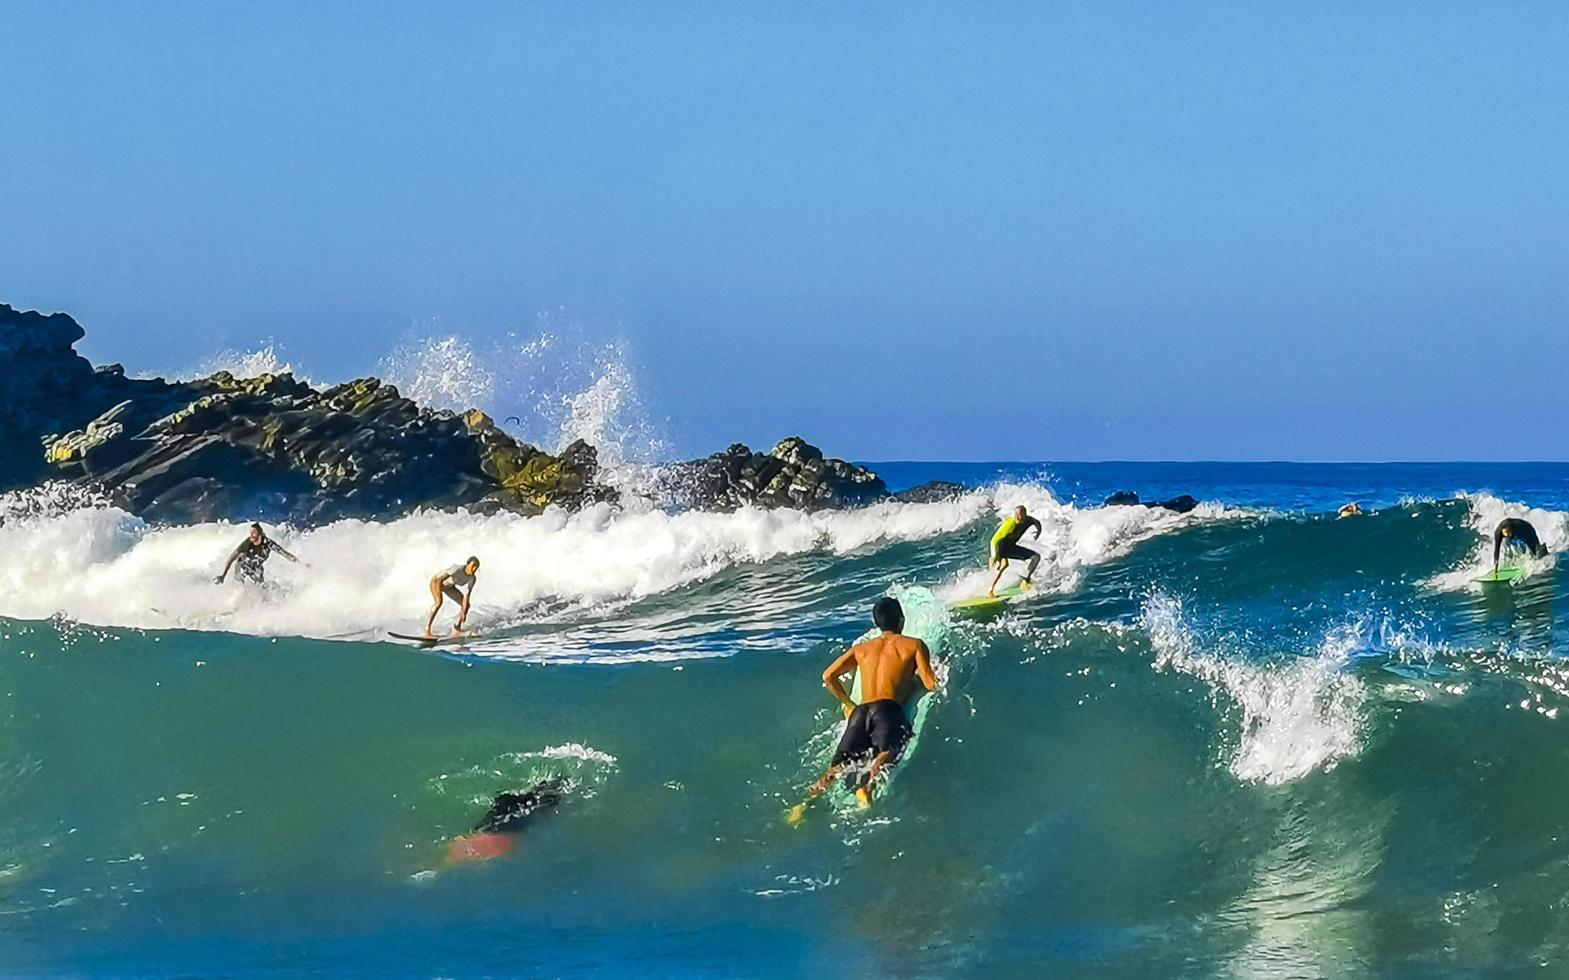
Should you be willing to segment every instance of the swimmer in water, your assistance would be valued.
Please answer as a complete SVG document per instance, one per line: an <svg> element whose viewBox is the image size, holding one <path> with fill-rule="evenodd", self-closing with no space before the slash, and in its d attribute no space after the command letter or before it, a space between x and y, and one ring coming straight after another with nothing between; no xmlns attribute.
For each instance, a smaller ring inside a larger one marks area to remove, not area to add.
<svg viewBox="0 0 1569 980"><path fill-rule="evenodd" d="M487 812L475 827L474 832L450 841L447 850L447 864L479 860L487 860L507 854L514 847L514 836L523 829L524 821L537 811L557 806L567 794L567 786L561 778L543 780L523 792L504 792L497 795Z"/></svg>

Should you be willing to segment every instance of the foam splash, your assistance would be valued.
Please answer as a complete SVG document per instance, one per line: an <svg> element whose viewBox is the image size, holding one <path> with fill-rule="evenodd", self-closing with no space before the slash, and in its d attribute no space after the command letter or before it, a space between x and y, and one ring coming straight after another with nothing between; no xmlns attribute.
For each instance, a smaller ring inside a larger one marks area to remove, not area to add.
<svg viewBox="0 0 1569 980"><path fill-rule="evenodd" d="M114 507L94 507L0 523L0 614L25 619L47 619L57 614L98 625L226 630L257 635L366 636L423 625L432 574L475 553L484 562L475 595L474 622L504 622L537 601L567 599L585 605L641 598L708 578L729 567L820 550L838 554L893 541L920 539L954 530L975 519L980 503L914 504L890 502L855 511L815 513L747 508L734 513L627 511L602 504L571 514L553 509L538 517L422 512L391 522L342 521L312 529L268 528L274 539L300 559L299 565L274 557L268 564L266 586L212 583L231 550L245 537L244 525L222 523L187 527L154 527Z"/></svg>
<svg viewBox="0 0 1569 980"><path fill-rule="evenodd" d="M1010 515L1014 507L1024 505L1030 515L1041 521L1042 529L1038 540L1031 533L1021 540L1024 547L1039 551L1043 557L1034 578L1037 589L1064 595L1078 587L1086 569L1126 554L1138 543L1194 523L1243 517L1245 512L1206 504L1187 514L1139 505L1082 508L1058 501L1048 488L1034 484L1001 483L979 493L980 515L990 515L998 522ZM954 582L938 591L949 601L984 594L994 572L979 568L961 574ZM1006 587L1024 573L1026 565L1020 561L1011 561L999 586ZM978 565L984 563L991 529L977 544Z"/></svg>
<svg viewBox="0 0 1569 980"><path fill-rule="evenodd" d="M1276 785L1292 782L1319 770L1327 770L1358 753L1363 703L1367 695L1365 684L1344 671L1352 654L1361 647L1360 623L1332 630L1313 655L1284 663L1258 664L1203 650L1192 629L1185 622L1180 601L1159 594L1147 601L1140 619L1156 652L1155 669L1179 671L1206 682L1215 697L1231 701L1241 713L1240 735L1230 761L1230 771L1241 780Z"/></svg>
<svg viewBox="0 0 1569 980"><path fill-rule="evenodd" d="M664 461L668 450L642 400L628 344L620 339L604 342L587 339L582 329L558 312L540 315L535 335L526 339L513 335L478 349L457 335L432 334L408 340L380 363L380 371L404 394L427 406L457 411L479 407L505 429L522 440L558 452L579 439L597 448L603 481L635 496L649 496L656 481L655 464Z"/></svg>
<svg viewBox="0 0 1569 980"><path fill-rule="evenodd" d="M401 394L427 407L460 412L489 404L495 384L495 378L469 344L460 337L454 336L428 337L403 343L380 362L379 367L386 381L396 386Z"/></svg>
<svg viewBox="0 0 1569 980"><path fill-rule="evenodd" d="M1493 569L1493 534L1499 523L1507 518L1520 518L1529 521L1550 553L1544 558L1527 557L1523 552L1515 552L1507 561L1525 567L1528 576L1537 575L1554 567L1559 553L1569 550L1569 515L1506 501L1487 493L1460 495L1469 505L1468 523L1479 539L1475 551L1456 568L1436 575L1425 584L1440 591L1458 591L1478 587L1475 579Z"/></svg>
<svg viewBox="0 0 1569 980"><path fill-rule="evenodd" d="M251 350L225 349L205 358L194 367L175 371L167 375L170 380L185 381L200 379L225 370L238 379L254 378L266 374L292 374L299 380L308 384L316 384L286 357L281 346L269 337Z"/></svg>

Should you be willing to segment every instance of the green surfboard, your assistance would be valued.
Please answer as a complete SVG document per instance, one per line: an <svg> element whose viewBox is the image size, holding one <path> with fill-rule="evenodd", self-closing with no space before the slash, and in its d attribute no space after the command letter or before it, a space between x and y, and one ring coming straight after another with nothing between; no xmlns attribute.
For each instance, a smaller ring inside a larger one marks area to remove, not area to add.
<svg viewBox="0 0 1569 980"><path fill-rule="evenodd" d="M950 606L957 614L976 615L999 611L1009 602L1021 596L1033 591L1033 587L1026 587L1021 584L998 590L996 597L982 596L955 601Z"/></svg>
<svg viewBox="0 0 1569 980"><path fill-rule="evenodd" d="M1482 583L1510 583L1518 580L1525 575L1525 570L1522 566L1514 565L1500 567L1476 578L1475 581Z"/></svg>

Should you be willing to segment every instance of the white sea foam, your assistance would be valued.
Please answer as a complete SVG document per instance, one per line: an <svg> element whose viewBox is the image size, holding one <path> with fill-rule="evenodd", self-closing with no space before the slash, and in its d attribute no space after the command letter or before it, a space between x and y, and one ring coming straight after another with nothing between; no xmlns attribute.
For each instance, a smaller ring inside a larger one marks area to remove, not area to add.
<svg viewBox="0 0 1569 980"><path fill-rule="evenodd" d="M981 512L978 500L932 504L887 503L855 511L816 513L748 508L734 513L627 511L601 504L571 515L555 509L533 518L424 512L389 522L341 521L311 530L270 527L269 534L301 560L297 565L275 556L268 564L267 587L212 583L228 554L244 537L244 525L214 524L186 527L153 527L115 507L97 506L44 516L15 518L0 525L0 614L36 620L59 614L88 623L153 628L218 629L262 635L331 636L421 626L433 573L474 553L484 562L475 595L474 621L504 621L537 600L558 597L586 604L640 598L704 579L730 566L818 550L842 554L880 542L928 537L965 526Z"/></svg>
<svg viewBox="0 0 1569 980"><path fill-rule="evenodd" d="M1554 567L1559 553L1569 550L1569 515L1506 501L1487 493L1461 495L1469 504L1469 524L1479 537L1475 550L1455 568L1435 576L1425 584L1442 591L1456 591L1478 587L1474 580L1493 569L1493 534L1499 523L1506 518L1523 518L1537 530L1542 543L1549 551L1545 558L1525 557L1522 551L1506 558L1507 562L1524 566L1528 576L1538 575Z"/></svg>
<svg viewBox="0 0 1569 980"><path fill-rule="evenodd" d="M0 511L19 514L0 524L0 615L26 619L66 618L102 626L223 630L250 634L371 638L388 629L412 632L423 626L432 574L473 554L483 561L471 621L492 628L525 620L540 602L571 609L627 602L703 581L729 568L813 552L842 555L896 542L928 539L964 529L1023 499L1044 518L1054 574L1068 576L1092 563L1124 552L1133 542L1192 520L1138 507L1082 511L1056 502L1041 488L1010 485L930 503L886 501L862 509L813 513L745 508L733 513L660 511L599 504L571 514L554 508L536 517L422 512L392 521L346 520L311 529L268 527L269 534L301 560L295 565L276 555L267 564L268 584L212 583L229 553L244 537L245 525L224 523L184 527L155 527L98 499L70 510L65 500L31 512L18 494L0 496ZM436 626L450 627L456 610L449 604Z"/></svg>
<svg viewBox="0 0 1569 980"><path fill-rule="evenodd" d="M1231 753L1230 771L1240 779L1274 785L1295 781L1316 771L1329 769L1359 751L1358 737L1367 693L1364 683L1344 670L1352 654L1363 645L1360 624L1348 625L1326 634L1313 655L1285 662L1259 663L1205 649L1184 619L1180 601L1159 595L1146 602L1141 619L1156 652L1155 669L1179 671L1204 681L1217 699L1232 703L1241 714L1237 743Z"/></svg>
<svg viewBox="0 0 1569 980"><path fill-rule="evenodd" d="M267 374L292 373L298 380L308 383L315 383L290 361L276 341L268 338L250 350L230 349L222 350L205 358L195 366L170 372L167 376L170 380L186 381L206 377L220 371L226 371L240 379L252 378Z"/></svg>
<svg viewBox="0 0 1569 980"><path fill-rule="evenodd" d="M1020 544L1043 555L1034 580L1038 589L1065 594L1079 587L1085 569L1123 555L1139 542L1199 522L1243 517L1245 512L1204 503L1187 515L1141 505L1082 508L1058 501L1047 488L1034 484L1001 483L979 495L982 511L1000 520L1021 504L1043 525L1038 540L1031 531ZM980 567L960 575L956 581L938 591L949 601L984 594L993 573ZM999 587L1006 587L1025 572L1026 562L1011 560ZM990 536L977 543L978 565L984 562Z"/></svg>

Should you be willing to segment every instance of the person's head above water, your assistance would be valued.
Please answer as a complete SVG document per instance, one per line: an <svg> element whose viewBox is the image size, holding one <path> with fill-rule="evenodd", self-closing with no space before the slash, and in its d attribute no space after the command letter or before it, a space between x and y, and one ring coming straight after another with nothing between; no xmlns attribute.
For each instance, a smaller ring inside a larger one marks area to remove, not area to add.
<svg viewBox="0 0 1569 980"><path fill-rule="evenodd" d="M479 558L471 556L465 561L465 570L471 575L477 572L480 566Z"/></svg>
<svg viewBox="0 0 1569 980"><path fill-rule="evenodd" d="M251 523L249 530L249 538L253 543L260 544L265 536L260 523Z"/></svg>
<svg viewBox="0 0 1569 980"><path fill-rule="evenodd" d="M900 632L904 624L904 615L901 604L893 597L883 597L877 601L873 609L873 620L877 628L886 632Z"/></svg>

